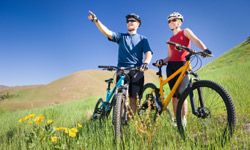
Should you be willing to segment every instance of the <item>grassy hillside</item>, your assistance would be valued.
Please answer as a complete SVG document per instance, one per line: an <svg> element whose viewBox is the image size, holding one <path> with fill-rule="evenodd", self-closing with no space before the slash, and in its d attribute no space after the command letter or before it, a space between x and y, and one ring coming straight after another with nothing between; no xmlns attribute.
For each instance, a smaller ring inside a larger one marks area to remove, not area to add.
<svg viewBox="0 0 250 150"><path fill-rule="evenodd" d="M248 38L248 39L239 45L229 51L222 56L207 65L202 69L200 70L200 74L201 78L213 80L219 83L225 87L229 92L233 98L234 103L236 107L236 111L240 113L241 112L246 114L245 117L247 117L248 122L250 123L250 109L248 109L248 106L250 106L250 100L249 96L250 86L249 87L250 80L249 76L250 72L250 38ZM243 118L239 118L240 121Z"/></svg>
<svg viewBox="0 0 250 150"><path fill-rule="evenodd" d="M114 72L110 72L101 70L89 70L85 71L80 71L52 82L47 85L30 86L7 88L0 90L0 95L7 98L0 100L0 109L9 109L13 110L20 109L32 108L51 105L57 104L69 101L76 100L85 99L86 97L99 96L105 97L104 96L106 88L106 84L103 80L114 77ZM145 73L147 81L156 81L156 77L154 71L150 70Z"/></svg>
<svg viewBox="0 0 250 150"><path fill-rule="evenodd" d="M94 73L92 71L88 72L83 71L74 74L51 83L47 85L27 90L27 94L22 95L32 95L30 91L35 90L33 98L37 95L43 97L43 93L55 91L51 93L61 93L62 87L67 88L63 93L65 97L70 98L70 93L72 92L79 97L72 98L79 101L69 102L42 108L35 108L27 110L21 110L13 112L8 111L0 112L0 149L24 149L28 148L37 149L117 149L113 142L113 135L111 119L101 124L98 122L94 122L87 120L90 116L97 97L93 97L85 98L80 95L84 86L80 86L79 82L101 84L98 86L106 86L102 80L113 75L108 74L104 71L98 71ZM126 149L250 149L250 108L249 110L250 102L249 93L250 89L249 85L250 81L248 77L250 72L250 38L212 62L208 64L199 71L200 79L208 79L219 83L228 91L233 98L233 103L235 104L237 119L235 133L232 139L222 148L220 144L203 146L204 143L194 143L190 141L185 141L181 140L176 128L172 127L166 115L162 115L160 119L155 123L149 122L146 127L141 125L137 117L129 123L129 126L126 126L125 141L123 147L117 148ZM51 138L52 134L43 130L48 118L54 120L53 128L62 126L72 128L78 123L82 123L82 128L78 128L78 136L74 138L69 137L65 134L57 134L59 138L57 142L53 143ZM34 125L31 121L24 123L18 123L18 119L31 113L40 114L45 115L45 121L40 125ZM154 72L149 72L148 80L157 81ZM73 91L76 84L80 91ZM24 102L27 100L19 98ZM89 77L86 81L84 77ZM88 88L93 88L89 84ZM39 101L35 99L30 101ZM38 89L43 92L38 92ZM102 95L102 90L99 95ZM45 98L49 97L48 94ZM91 96L97 96L95 94ZM18 101L14 99L12 101Z"/></svg>

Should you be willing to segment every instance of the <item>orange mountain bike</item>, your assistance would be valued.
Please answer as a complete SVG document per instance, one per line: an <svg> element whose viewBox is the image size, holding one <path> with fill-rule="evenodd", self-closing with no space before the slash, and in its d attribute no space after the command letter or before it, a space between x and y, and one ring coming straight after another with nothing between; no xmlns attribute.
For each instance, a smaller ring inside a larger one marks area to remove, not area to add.
<svg viewBox="0 0 250 150"><path fill-rule="evenodd" d="M195 73L192 69L190 60L192 56L207 56L209 55L201 51L197 52L189 48L173 42L167 42L174 46L179 50L185 50L190 53L186 56L186 61L184 65L180 68L173 74L167 78L163 80L162 73L162 66L158 67L159 71L156 73L159 77L159 83L160 87L158 89L154 83L148 83L144 85L143 95L140 101L141 109L147 109L149 104L156 110L156 114L160 114L165 111L169 103L175 92L180 90L180 86L183 82L183 80L187 80L187 84L183 92L177 94L179 99L176 115L176 119L179 132L184 139L190 139L194 141L198 140L203 143L221 140L224 141L228 137L232 136L235 125L236 120L235 109L231 97L228 93L223 87L216 83L212 81L206 80L200 80L197 73ZM166 98L164 96L164 91L163 87L172 79L179 74L179 76L175 84L170 92ZM186 116L187 123L184 123L182 116L182 110L185 100L189 100L188 110L192 110L193 111ZM153 64L155 67L156 65L154 62Z"/></svg>

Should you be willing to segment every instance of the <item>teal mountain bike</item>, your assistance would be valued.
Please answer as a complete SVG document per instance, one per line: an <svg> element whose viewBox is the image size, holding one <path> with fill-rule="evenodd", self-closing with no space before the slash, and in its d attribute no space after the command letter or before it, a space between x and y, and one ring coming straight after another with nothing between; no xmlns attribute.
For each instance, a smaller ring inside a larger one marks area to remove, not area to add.
<svg viewBox="0 0 250 150"><path fill-rule="evenodd" d="M114 106L113 111L112 122L114 127L114 131L115 141L121 140L122 136L122 125L127 124L129 119L129 114L131 114L131 109L129 104L128 93L128 89L130 81L130 78L128 74L131 71L139 71L140 67L126 67L106 66L98 66L98 68L102 68L103 70L112 71L116 71L117 76L119 79L114 87L111 90L110 86L113 81L113 77L104 81L108 84L106 93L106 97L105 101L101 98L99 98L96 104L93 114L92 119L95 120L100 119L104 119L108 117L112 109Z"/></svg>

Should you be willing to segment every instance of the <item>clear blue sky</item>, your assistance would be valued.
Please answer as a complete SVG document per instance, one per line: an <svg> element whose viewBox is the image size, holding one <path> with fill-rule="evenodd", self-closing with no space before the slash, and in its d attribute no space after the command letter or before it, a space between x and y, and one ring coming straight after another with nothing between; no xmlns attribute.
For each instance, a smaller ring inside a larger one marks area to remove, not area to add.
<svg viewBox="0 0 250 150"><path fill-rule="evenodd" d="M229 0L208 1L194 0L128 0L124 1L114 0L106 0L104 1L92 0L10 0L0 0L0 85L6 85L13 86L17 85L46 84L52 81L68 75L77 71L88 69L97 69L98 64L107 65L116 65L117 61L117 45L107 40L87 18L88 10L94 11L102 22L113 31L122 32L126 32L125 15L130 12L134 12L140 15L143 21L142 25L138 32L148 37L151 48L154 52L153 61L159 58L166 57L167 53L165 43L171 35L166 19L167 15L174 11L178 11L184 15L185 21L182 28L188 27L214 52L215 58L221 55L231 48L243 41L249 36L250 21L250 0L244 0L233 1Z"/></svg>

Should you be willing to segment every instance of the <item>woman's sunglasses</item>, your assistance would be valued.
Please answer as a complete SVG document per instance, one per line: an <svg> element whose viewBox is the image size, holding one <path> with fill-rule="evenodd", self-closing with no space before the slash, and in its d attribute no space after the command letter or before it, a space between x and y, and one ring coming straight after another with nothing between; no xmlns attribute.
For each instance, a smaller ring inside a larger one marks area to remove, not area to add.
<svg viewBox="0 0 250 150"><path fill-rule="evenodd" d="M167 21L169 22L167 23L175 22L178 20L176 19L172 19Z"/></svg>

